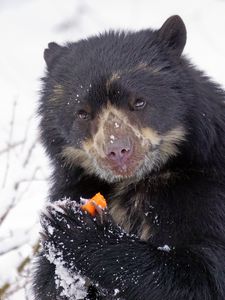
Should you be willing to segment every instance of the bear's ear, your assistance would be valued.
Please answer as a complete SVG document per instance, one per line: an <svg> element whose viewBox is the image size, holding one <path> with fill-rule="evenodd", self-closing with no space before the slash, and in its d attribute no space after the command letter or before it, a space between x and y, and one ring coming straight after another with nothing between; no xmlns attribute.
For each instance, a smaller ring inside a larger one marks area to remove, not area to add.
<svg viewBox="0 0 225 300"><path fill-rule="evenodd" d="M186 43L186 36L187 36L185 24L184 23L180 16L176 15L174 15L167 19L158 32L158 36L161 42L165 45L170 52L172 54L178 57L181 55L183 50Z"/></svg>
<svg viewBox="0 0 225 300"><path fill-rule="evenodd" d="M52 42L48 44L48 49L47 47L44 51L44 58L48 68L49 69L51 68L56 60L62 53L65 48L66 47L63 47L54 42Z"/></svg>

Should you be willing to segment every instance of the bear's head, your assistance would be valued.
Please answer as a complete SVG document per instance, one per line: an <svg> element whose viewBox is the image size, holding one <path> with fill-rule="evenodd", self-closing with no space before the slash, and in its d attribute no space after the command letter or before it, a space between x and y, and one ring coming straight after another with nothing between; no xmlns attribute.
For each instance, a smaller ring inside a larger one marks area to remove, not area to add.
<svg viewBox="0 0 225 300"><path fill-rule="evenodd" d="M183 22L179 16L173 16L167 20L159 30L145 30L137 32L111 32L74 43L69 43L63 46L51 42L43 54L47 65L47 74L43 81L43 95L40 107L42 136L47 149L53 159L72 167L80 166L89 174L93 174L109 182L113 182L129 178L138 179L161 168L172 158L178 156L180 144L184 143L187 131L185 126L186 104L187 100L183 94L183 84L186 78L182 69L181 65L186 63L181 57L186 40L186 30Z"/></svg>

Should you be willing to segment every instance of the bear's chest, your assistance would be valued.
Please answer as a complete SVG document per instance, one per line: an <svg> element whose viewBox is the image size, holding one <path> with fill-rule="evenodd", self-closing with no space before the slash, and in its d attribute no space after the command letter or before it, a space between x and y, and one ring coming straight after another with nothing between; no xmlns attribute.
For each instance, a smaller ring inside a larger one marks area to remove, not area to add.
<svg viewBox="0 0 225 300"><path fill-rule="evenodd" d="M110 199L109 208L110 213L115 223L119 225L125 232L137 235L141 240L147 240L151 237L152 233L151 228L151 223L148 218L149 212L143 196L140 192L136 194L125 199L116 195Z"/></svg>
<svg viewBox="0 0 225 300"><path fill-rule="evenodd" d="M172 222L171 217L171 213L168 208L169 198L169 189L171 181L175 182L175 176L171 177L171 172L165 172L157 176L149 178L137 184L120 184L114 189L109 197L109 209L114 221L128 233L132 233L138 236L142 240L148 240L156 236L157 232L163 231L167 236L170 230L169 226Z"/></svg>

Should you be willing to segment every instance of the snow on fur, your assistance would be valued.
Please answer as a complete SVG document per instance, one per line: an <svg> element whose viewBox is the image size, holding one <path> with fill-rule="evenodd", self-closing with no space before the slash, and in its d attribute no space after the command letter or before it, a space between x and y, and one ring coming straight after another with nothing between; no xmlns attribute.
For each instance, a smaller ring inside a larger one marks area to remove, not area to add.
<svg viewBox="0 0 225 300"><path fill-rule="evenodd" d="M55 263L55 281L57 289L61 290L60 295L72 300L76 300L83 299L87 294L87 289L85 285L85 280L79 273L71 272L68 267L65 266L65 262L63 258L62 252L56 250L54 246L49 242L45 247L46 257L50 263ZM60 207L67 205L69 199L65 199L54 202L56 203L47 203L45 207L51 207L53 212L59 212L64 214L64 210ZM54 235L54 228L47 223L46 229L50 235ZM79 207L74 202L74 208ZM47 210L45 210L45 214L48 214ZM48 222L45 219L44 222Z"/></svg>
<svg viewBox="0 0 225 300"><path fill-rule="evenodd" d="M68 299L74 300L78 300L83 299L87 294L87 289L85 285L85 279L78 273L70 272L69 267L65 267L65 263L63 259L62 254L60 251L56 251L55 247L49 243L48 244L46 248L48 250L48 254L46 254L46 257L50 262L55 264L55 281L57 289L62 289L60 296L64 296L69 298Z"/></svg>

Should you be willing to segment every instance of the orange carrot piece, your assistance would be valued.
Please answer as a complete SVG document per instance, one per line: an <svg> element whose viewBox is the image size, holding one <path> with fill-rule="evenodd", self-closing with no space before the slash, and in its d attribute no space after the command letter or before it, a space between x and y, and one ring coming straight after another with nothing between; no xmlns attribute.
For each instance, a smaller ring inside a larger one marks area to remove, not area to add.
<svg viewBox="0 0 225 300"><path fill-rule="evenodd" d="M83 211L87 211L91 216L95 216L96 211L95 207L91 202L91 198L87 203L81 206L81 208Z"/></svg>
<svg viewBox="0 0 225 300"><path fill-rule="evenodd" d="M81 208L83 211L87 211L90 215L95 216L96 214L96 210L95 205L97 205L101 208L103 209L106 208L107 204L105 198L99 193L98 193L94 196L83 205L82 204Z"/></svg>
<svg viewBox="0 0 225 300"><path fill-rule="evenodd" d="M93 197L90 199L103 209L106 208L107 204L105 199L103 195L100 194L102 193L98 193Z"/></svg>

